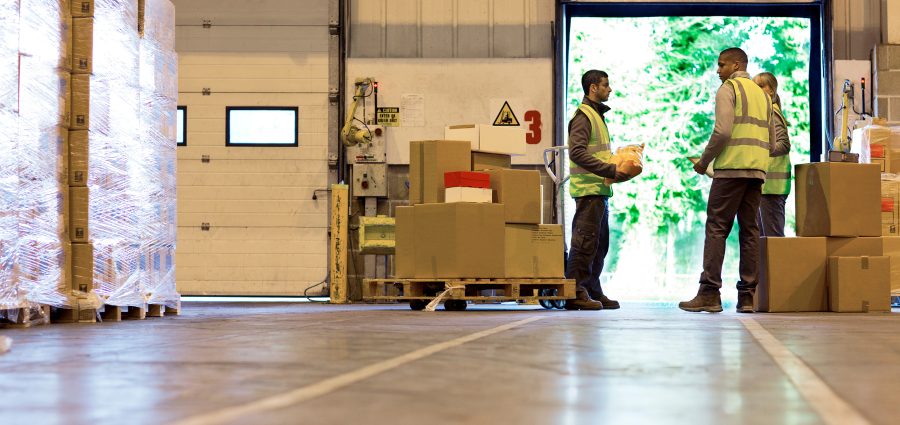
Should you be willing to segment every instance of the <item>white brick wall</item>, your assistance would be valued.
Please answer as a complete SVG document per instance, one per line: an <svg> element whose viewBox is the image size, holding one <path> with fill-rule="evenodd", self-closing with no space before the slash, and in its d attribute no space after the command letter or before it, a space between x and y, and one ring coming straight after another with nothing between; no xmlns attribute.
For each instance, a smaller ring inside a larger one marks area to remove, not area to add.
<svg viewBox="0 0 900 425"><path fill-rule="evenodd" d="M182 294L246 295L296 295L325 277L327 266L327 196L313 202L312 190L327 187L328 115L328 2L312 0L215 1L211 0L176 0L179 62L179 105L187 105L187 145L178 149L178 228L177 285ZM271 148L225 147L225 106L299 106L299 147ZM210 223L210 231L201 230L200 223ZM211 89L211 95L202 95L203 88ZM204 19L211 22L209 29L202 26ZM201 162L203 156L209 156L209 163Z"/></svg>

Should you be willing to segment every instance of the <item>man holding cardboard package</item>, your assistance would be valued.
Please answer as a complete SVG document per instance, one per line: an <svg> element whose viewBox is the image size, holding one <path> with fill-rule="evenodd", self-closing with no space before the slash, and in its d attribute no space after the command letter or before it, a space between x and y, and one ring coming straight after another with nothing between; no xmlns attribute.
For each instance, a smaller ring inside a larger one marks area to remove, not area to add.
<svg viewBox="0 0 900 425"><path fill-rule="evenodd" d="M589 70L581 77L585 97L569 124L570 192L577 205L572 227L572 236L565 277L576 280L576 299L567 301L565 309L576 310L618 309L620 304L604 295L600 283L600 277L609 246L608 198L612 196L612 187L606 184L605 179L626 180L628 176L615 165L607 162L612 155L610 148L610 139L604 116L610 108L602 103L608 100L611 90L607 73L596 70Z"/></svg>
<svg viewBox="0 0 900 425"><path fill-rule="evenodd" d="M679 308L691 312L722 312L720 293L722 282L721 274L727 238L737 215L739 227L740 253L737 312L752 313L754 292L758 283L759 231L757 220L762 188L769 165L769 157L786 155L791 147L777 139L771 99L750 77L747 71L748 56L740 48L730 48L721 52L718 59L718 74L722 84L716 93L715 122L713 133L699 161L695 162L694 169L698 174L704 174L710 163L714 164L714 173L708 203L702 274L697 295L691 300L679 303Z"/></svg>

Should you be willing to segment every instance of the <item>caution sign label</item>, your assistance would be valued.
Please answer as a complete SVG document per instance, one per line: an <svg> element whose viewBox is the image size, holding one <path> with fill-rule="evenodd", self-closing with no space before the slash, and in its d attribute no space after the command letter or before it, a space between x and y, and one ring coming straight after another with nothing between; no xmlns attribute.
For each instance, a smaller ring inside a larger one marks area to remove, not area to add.
<svg viewBox="0 0 900 425"><path fill-rule="evenodd" d="M378 107L376 111L376 120L378 125L389 127L394 127L400 125L400 107Z"/></svg>
<svg viewBox="0 0 900 425"><path fill-rule="evenodd" d="M509 101L505 101L502 107L494 121L493 126L519 126L520 124L518 120L508 102Z"/></svg>

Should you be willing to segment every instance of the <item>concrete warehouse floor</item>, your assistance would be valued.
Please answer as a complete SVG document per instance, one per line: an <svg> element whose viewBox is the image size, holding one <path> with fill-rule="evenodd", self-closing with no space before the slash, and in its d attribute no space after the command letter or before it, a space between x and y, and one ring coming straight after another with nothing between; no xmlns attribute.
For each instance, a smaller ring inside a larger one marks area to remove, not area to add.
<svg viewBox="0 0 900 425"><path fill-rule="evenodd" d="M402 305L227 304L185 302L182 316L115 323L58 325L0 332L14 339L12 351L0 356L0 417L4 423L33 424L167 423L196 424L466 423L471 424L538 423L548 424L615 423L623 424L820 423L896 424L900 406L900 314L735 314L687 314L667 304L627 304L619 311L567 312L513 306L471 306L468 312L415 312Z"/></svg>

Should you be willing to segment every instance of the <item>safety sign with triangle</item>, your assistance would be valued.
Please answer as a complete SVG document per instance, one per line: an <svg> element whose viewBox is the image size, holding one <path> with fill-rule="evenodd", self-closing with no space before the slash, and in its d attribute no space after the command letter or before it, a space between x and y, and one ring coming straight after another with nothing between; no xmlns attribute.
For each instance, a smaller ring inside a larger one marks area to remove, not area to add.
<svg viewBox="0 0 900 425"><path fill-rule="evenodd" d="M493 123L494 126L520 126L519 122L511 108L508 101L504 101L504 103L500 111L495 119Z"/></svg>

